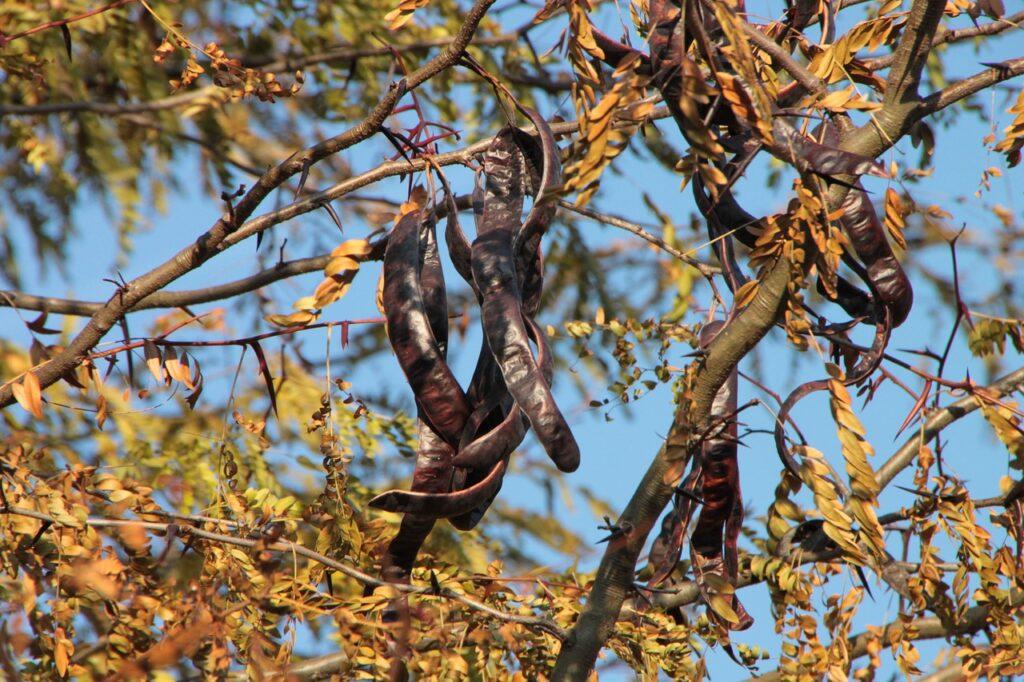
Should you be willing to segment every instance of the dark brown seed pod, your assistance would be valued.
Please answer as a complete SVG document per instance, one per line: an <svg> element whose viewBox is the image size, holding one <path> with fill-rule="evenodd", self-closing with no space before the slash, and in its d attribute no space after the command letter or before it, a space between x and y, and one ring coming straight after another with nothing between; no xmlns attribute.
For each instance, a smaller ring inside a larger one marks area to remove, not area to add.
<svg viewBox="0 0 1024 682"><path fill-rule="evenodd" d="M533 316L539 308L543 287L543 258L540 244L551 223L557 210L557 190L562 186L562 176L558 148L552 131L546 120L534 110L522 108L537 130L539 144L531 137L527 137L528 143L524 142L524 148L529 152L528 159L534 190L534 202L522 226L515 235L513 250L517 257L517 267L519 271L524 310L527 315Z"/></svg>
<svg viewBox="0 0 1024 682"><path fill-rule="evenodd" d="M861 189L858 182L858 190L851 190L843 201L840 222L847 234L854 250L866 267L867 279L878 302L890 311L891 323L893 327L899 326L908 316L913 303L913 294L910 282L890 247L884 228L867 195Z"/></svg>
<svg viewBox="0 0 1024 682"><path fill-rule="evenodd" d="M698 503L701 468L699 456L694 462L690 471L679 486L673 499L673 506L663 520L661 531L652 546L648 560L654 572L648 583L651 587L657 587L670 577L678 564L689 525Z"/></svg>
<svg viewBox="0 0 1024 682"><path fill-rule="evenodd" d="M420 243L419 284L425 310L434 339L442 356L446 359L449 329L448 309L445 282L438 247L435 223L430 220L424 222L420 231Z"/></svg>
<svg viewBox="0 0 1024 682"><path fill-rule="evenodd" d="M453 462L455 466L485 471L493 467L494 463L508 455L520 444L525 436L527 424L520 409L509 399L506 405L490 404L481 407L491 408L498 407L503 409L505 415L501 422L491 429L470 439L465 438ZM537 348L537 362L542 376L549 385L552 377L552 362L551 355L542 332L532 320L526 317L525 322L530 336Z"/></svg>
<svg viewBox="0 0 1024 682"><path fill-rule="evenodd" d="M862 274L877 303L888 309L891 326L896 328L906 320L913 303L913 292L910 282L894 254L886 236L886 231L859 180L847 194L842 204L839 221L850 240L851 245L858 258L863 264ZM826 123L816 132L826 144L837 145L840 139L836 126Z"/></svg>
<svg viewBox="0 0 1024 682"><path fill-rule="evenodd" d="M830 145L820 143L805 135L779 116L775 116L772 122L773 144L766 146L772 155L792 165L801 172L812 173L829 178L833 176L848 175L857 176L866 175L887 176L884 166L872 158L846 151Z"/></svg>
<svg viewBox="0 0 1024 682"><path fill-rule="evenodd" d="M433 332L420 284L420 242L421 212L416 208L401 218L390 235L384 261L384 289L383 296L388 335L399 363L414 393L423 417L444 440L454 447L458 444L464 424L470 412L470 407L465 395L447 364Z"/></svg>
<svg viewBox="0 0 1024 682"><path fill-rule="evenodd" d="M470 286L475 288L472 278L471 261L471 246L462 229L459 220L459 213L454 194L444 174L438 174L445 191L446 200L448 211L446 219L445 239L450 258L457 272Z"/></svg>
<svg viewBox="0 0 1024 682"><path fill-rule="evenodd" d="M510 229L520 224L528 181L527 174L526 159L520 146L521 131L512 127L505 127L495 137L484 155L484 173L482 218L477 225L477 235L499 226Z"/></svg>
<svg viewBox="0 0 1024 682"><path fill-rule="evenodd" d="M740 207L729 190L721 190L716 203L707 194L703 181L697 173L692 179L693 193L699 210L705 218L709 237L716 255L722 267L727 286L734 293L749 280L736 261L731 234L735 234L741 241L748 239L751 234L751 228L758 222Z"/></svg>
<svg viewBox="0 0 1024 682"><path fill-rule="evenodd" d="M455 450L440 438L422 419L418 425L418 440L416 461L411 489L419 493L435 494L447 492L450 488L453 470L451 464ZM407 514L403 519L398 532L389 545L382 563L384 576L391 581L407 581L419 550L434 524L436 516L431 514Z"/></svg>
<svg viewBox="0 0 1024 682"><path fill-rule="evenodd" d="M510 394L526 415L548 455L561 470L570 472L578 468L580 455L578 446L545 381L529 347L529 335L523 320L523 313L515 265L512 230L495 227L479 235L473 244L473 268L474 278L483 296L482 317L487 341L501 370Z"/></svg>
<svg viewBox="0 0 1024 682"><path fill-rule="evenodd" d="M710 604L711 599L706 580L709 573L717 574L735 585L737 578L737 548L738 534L742 524L742 502L737 454L737 372L735 367L726 382L716 395L711 410L712 432L704 437L700 452L701 468L699 487L703 503L690 541L691 561L697 582L703 596ZM733 594L725 597L737 617L737 622L724 622L731 630L744 630L754 622ZM701 346L706 348L725 325L719 320L704 325L700 337Z"/></svg>
<svg viewBox="0 0 1024 682"><path fill-rule="evenodd" d="M485 501L492 498L500 487L507 464L504 459L496 464L484 479L473 485L457 492L432 493L397 490L391 490L376 496L368 503L372 507L386 511L440 518L445 518L469 513Z"/></svg>

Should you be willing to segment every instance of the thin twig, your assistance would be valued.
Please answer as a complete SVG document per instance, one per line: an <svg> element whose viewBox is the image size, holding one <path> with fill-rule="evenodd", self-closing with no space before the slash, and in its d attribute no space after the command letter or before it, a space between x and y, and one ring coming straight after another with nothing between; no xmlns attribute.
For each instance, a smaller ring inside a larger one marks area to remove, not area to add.
<svg viewBox="0 0 1024 682"><path fill-rule="evenodd" d="M206 530L195 526L168 523L94 517L87 517L85 525L95 528L116 528L135 527L166 534L172 524L177 528L178 536L183 540L190 535L208 541L248 548L260 548L297 555L321 564L366 585L374 587L388 587L411 595L433 595L461 603L474 610L499 620L537 629L562 640L567 635L558 625L544 618L514 614L502 611L448 588L442 588L439 592L429 587L421 587L388 582L294 542L283 540L268 544L260 541ZM0 513L29 517L60 528L65 525L49 515L30 509L18 507L0 508Z"/></svg>

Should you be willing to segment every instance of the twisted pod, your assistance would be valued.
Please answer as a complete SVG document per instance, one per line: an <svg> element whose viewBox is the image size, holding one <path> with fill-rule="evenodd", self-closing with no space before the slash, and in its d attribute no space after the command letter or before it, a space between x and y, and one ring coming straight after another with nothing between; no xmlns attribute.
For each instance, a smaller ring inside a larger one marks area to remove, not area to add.
<svg viewBox="0 0 1024 682"><path fill-rule="evenodd" d="M522 108L537 130L534 136L510 125L499 132L484 154L483 177L473 194L478 234L471 243L461 228L453 193L442 175L448 210L445 239L455 271L470 285L480 306L484 340L470 384L464 392L447 364L448 310L434 222L418 205L406 205L390 235L384 261L383 301L389 341L414 395L418 413L418 442L411 490L388 490L369 501L372 507L405 515L382 563L388 580L407 580L421 546L437 519L446 518L461 531L476 526L500 490L511 456L531 425L549 457L564 471L575 471L580 461L579 448L550 391L553 361L543 334L534 321L543 291L542 239L554 216L561 172L557 145L549 125L534 111ZM523 218L524 199L529 191L534 198L529 213Z"/></svg>

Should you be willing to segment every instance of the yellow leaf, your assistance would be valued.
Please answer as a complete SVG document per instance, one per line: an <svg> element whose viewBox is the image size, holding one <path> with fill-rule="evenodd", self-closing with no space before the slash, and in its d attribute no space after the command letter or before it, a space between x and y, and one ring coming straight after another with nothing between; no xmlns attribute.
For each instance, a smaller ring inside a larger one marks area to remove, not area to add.
<svg viewBox="0 0 1024 682"><path fill-rule="evenodd" d="M297 326L304 326L312 322L317 319L318 315L305 311L300 311L289 315L283 315L277 314L264 316L264 319L271 324L285 328Z"/></svg>
<svg viewBox="0 0 1024 682"><path fill-rule="evenodd" d="M372 250L370 243L364 239L355 239L345 241L331 252L332 258L343 256L347 256L361 260L370 254Z"/></svg>
<svg viewBox="0 0 1024 682"><path fill-rule="evenodd" d="M753 300L757 293L759 288L759 280L753 279L742 285L734 294L734 307L741 308L746 306Z"/></svg>
<svg viewBox="0 0 1024 682"><path fill-rule="evenodd" d="M344 255L340 255L332 258L324 269L325 276L332 277L347 271L355 271L359 269L360 265L359 261L349 256Z"/></svg>
<svg viewBox="0 0 1024 682"><path fill-rule="evenodd" d="M852 87L846 89L832 92L818 102L818 106L825 109L841 109L850 99L852 95Z"/></svg>
<svg viewBox="0 0 1024 682"><path fill-rule="evenodd" d="M24 376L20 384L17 383L12 386L12 391L17 401L25 410L29 412L37 419L42 419L43 415L42 411L41 388L39 381L35 374L29 371Z"/></svg>
<svg viewBox="0 0 1024 682"><path fill-rule="evenodd" d="M301 311L313 311L319 308L316 303L316 300L314 296L305 296L295 301L292 306L294 310Z"/></svg>
<svg viewBox="0 0 1024 682"><path fill-rule="evenodd" d="M715 614L730 624L738 624L740 620L738 615L731 606L729 597L717 594L709 596L708 603L709 607L713 610Z"/></svg>
<svg viewBox="0 0 1024 682"><path fill-rule="evenodd" d="M383 301L384 279L383 269L378 279L376 291L375 301L377 309L382 315L386 315Z"/></svg>
<svg viewBox="0 0 1024 682"><path fill-rule="evenodd" d="M71 654L73 654L74 648L73 644L66 634L62 627L56 627L54 635L55 641L53 654L55 665L60 676L65 678L68 668Z"/></svg>

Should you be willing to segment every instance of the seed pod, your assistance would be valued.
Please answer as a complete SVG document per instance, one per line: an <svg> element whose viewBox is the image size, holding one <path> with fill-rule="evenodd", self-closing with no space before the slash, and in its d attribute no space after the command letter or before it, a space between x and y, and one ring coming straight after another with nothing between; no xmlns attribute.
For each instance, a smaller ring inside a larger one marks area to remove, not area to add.
<svg viewBox="0 0 1024 682"><path fill-rule="evenodd" d="M742 504L737 455L737 371L734 367L728 379L716 395L711 410L712 432L704 438L700 451L701 469L699 487L701 492L702 506L690 541L691 561L699 588L706 601L711 604L712 595L708 591L707 577L715 573L735 585L737 578L737 541L742 522ZM754 622L733 595L726 595L726 601L737 616L736 623L730 619L726 623L731 630L744 630ZM718 320L704 325L700 337L701 346L705 349L725 325ZM716 609L711 611L723 620Z"/></svg>
<svg viewBox="0 0 1024 682"><path fill-rule="evenodd" d="M419 285L423 300L424 310L427 316L432 334L442 357L447 359L447 350L449 326L447 300L445 282L438 247L435 224L433 220L424 222L421 228L419 252L420 256L419 269Z"/></svg>
<svg viewBox="0 0 1024 682"><path fill-rule="evenodd" d="M422 419L418 425L418 443L412 490L421 493L444 493L450 489L452 473L451 461L454 455L454 449L441 439ZM389 544L382 563L384 577L393 581L407 581L419 550L434 524L436 516L432 514L408 514L403 518L399 531Z"/></svg>
<svg viewBox="0 0 1024 682"><path fill-rule="evenodd" d="M660 533L653 543L649 556L649 562L654 571L648 583L651 587L656 587L670 577L679 561L688 528L699 499L697 494L700 481L701 463L699 457L694 460L690 471L678 487L673 499L673 507L664 517Z"/></svg>
<svg viewBox="0 0 1024 682"><path fill-rule="evenodd" d="M517 257L517 265L520 275L520 285L523 296L523 308L527 315L533 316L539 307L543 284L543 259L541 249L541 240L548 228L557 210L557 189L563 184L558 150L552 130L544 118L531 109L522 108L537 129L539 144L531 137L526 137L522 144L527 153L528 166L534 190L534 202L526 219L515 236L513 250Z"/></svg>
<svg viewBox="0 0 1024 682"><path fill-rule="evenodd" d="M471 410L465 395L448 366L432 329L433 324L427 311L419 279L420 269L420 240L421 212L416 208L401 218L390 235L384 261L384 291L383 295L388 335L397 358L415 395L423 417L444 440L454 447L458 444L465 421ZM432 291L432 305L437 305Z"/></svg>
<svg viewBox="0 0 1024 682"><path fill-rule="evenodd" d="M498 364L510 393L526 415L548 455L561 470L570 472L578 468L580 455L578 446L547 385L529 348L528 333L525 326L512 246L514 237L509 229L495 228L480 234L473 244L473 276L483 296L482 317L487 340Z"/></svg>
<svg viewBox="0 0 1024 682"><path fill-rule="evenodd" d="M451 260L457 272L470 286L475 288L472 280L471 261L471 246L462 229L459 220L459 212L455 200L455 196L444 175L440 174L440 179L445 190L448 212L446 220L445 238ZM474 211L476 196L474 192Z"/></svg>
<svg viewBox="0 0 1024 682"><path fill-rule="evenodd" d="M504 419L492 429L463 442L453 462L455 466L485 471L491 469L495 462L511 453L522 441L525 435L526 425L522 411L510 401L510 406L496 405L503 408L505 415ZM551 355L542 332L532 320L526 317L525 322L531 338L538 347L537 361L542 377L550 385L552 370Z"/></svg>
<svg viewBox="0 0 1024 682"><path fill-rule="evenodd" d="M444 518L468 513L485 501L492 498L500 488L502 480L507 465L504 459L497 463L487 475L479 482L458 492L431 493L397 490L388 491L375 497L369 502L370 506L387 511L440 518Z"/></svg>

